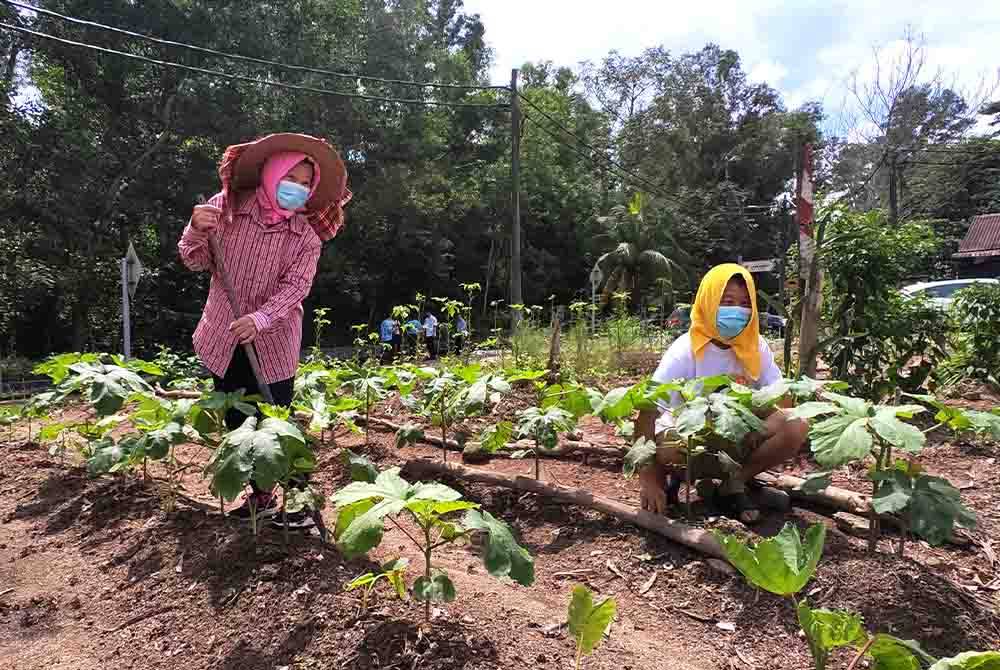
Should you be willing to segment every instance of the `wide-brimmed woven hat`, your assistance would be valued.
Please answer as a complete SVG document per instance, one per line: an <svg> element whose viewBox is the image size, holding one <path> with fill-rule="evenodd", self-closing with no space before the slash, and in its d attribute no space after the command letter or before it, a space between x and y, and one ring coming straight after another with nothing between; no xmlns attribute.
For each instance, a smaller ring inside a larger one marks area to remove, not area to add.
<svg viewBox="0 0 1000 670"><path fill-rule="evenodd" d="M347 174L345 166L337 151L324 139L298 133L278 133L263 137L252 142L229 146L224 153L219 169L224 193L252 190L258 186L262 166L271 155L281 152L302 152L316 163L319 169L320 181L306 204L306 217L321 240L326 241L334 237L343 225L343 207L351 198L351 193L347 186ZM226 197L227 203L232 202L232 198Z"/></svg>

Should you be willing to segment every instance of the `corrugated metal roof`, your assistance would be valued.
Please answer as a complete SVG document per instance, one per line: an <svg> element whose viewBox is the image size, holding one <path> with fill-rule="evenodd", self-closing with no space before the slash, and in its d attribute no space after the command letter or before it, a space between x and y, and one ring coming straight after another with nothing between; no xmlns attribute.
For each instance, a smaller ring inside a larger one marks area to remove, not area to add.
<svg viewBox="0 0 1000 670"><path fill-rule="evenodd" d="M958 253L954 254L954 258L964 258L1000 256L1000 213L992 213L975 217L965 237L960 244Z"/></svg>

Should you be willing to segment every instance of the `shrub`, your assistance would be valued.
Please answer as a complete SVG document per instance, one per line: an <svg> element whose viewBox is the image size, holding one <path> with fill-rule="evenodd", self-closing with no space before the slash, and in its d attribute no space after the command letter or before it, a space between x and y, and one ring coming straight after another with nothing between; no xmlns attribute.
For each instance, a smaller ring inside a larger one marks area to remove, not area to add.
<svg viewBox="0 0 1000 670"><path fill-rule="evenodd" d="M977 284L969 288L959 291L952 309L953 322L955 327L954 342L954 354L945 367L944 376L946 382L954 382L967 377L1000 385L1000 371L1000 285L988 284Z"/></svg>

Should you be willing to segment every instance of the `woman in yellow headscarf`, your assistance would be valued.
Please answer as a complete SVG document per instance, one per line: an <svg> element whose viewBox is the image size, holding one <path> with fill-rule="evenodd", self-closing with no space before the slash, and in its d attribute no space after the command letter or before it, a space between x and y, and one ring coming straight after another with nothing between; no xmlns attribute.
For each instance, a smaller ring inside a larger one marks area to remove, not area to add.
<svg viewBox="0 0 1000 670"><path fill-rule="evenodd" d="M691 310L691 324L688 332L677 339L665 353L652 378L659 383L725 374L745 386L761 388L780 381L782 376L767 342L760 334L754 279L744 267L734 264L722 264L713 268L703 277ZM766 418L764 433L748 435L740 445L726 445L719 449L742 466L737 474L723 472L717 467L719 460L713 455L692 463L692 478L723 478L724 482L715 500L722 512L748 523L758 520L759 513L745 496L745 484L762 471L793 459L807 439L808 425L800 420L789 421L779 409ZM667 436L667 442L658 449L657 462L640 472L641 497L643 509L663 513L669 504L676 504L683 475L676 467L684 462L682 454L669 444L674 417L667 406L660 412L641 412L636 426L638 435L651 439Z"/></svg>

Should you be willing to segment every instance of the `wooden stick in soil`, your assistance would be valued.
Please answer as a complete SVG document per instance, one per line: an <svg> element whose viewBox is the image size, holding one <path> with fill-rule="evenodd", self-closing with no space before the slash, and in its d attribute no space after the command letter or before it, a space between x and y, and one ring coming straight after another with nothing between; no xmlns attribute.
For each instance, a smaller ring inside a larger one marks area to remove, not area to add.
<svg viewBox="0 0 1000 670"><path fill-rule="evenodd" d="M403 469L416 476L450 476L467 481L508 488L536 494L601 512L651 531L697 551L722 560L728 560L722 548L711 533L623 503L596 495L589 491L541 481L522 476L513 476L487 470L472 468L456 464L445 464L425 459L415 459L407 462Z"/></svg>

